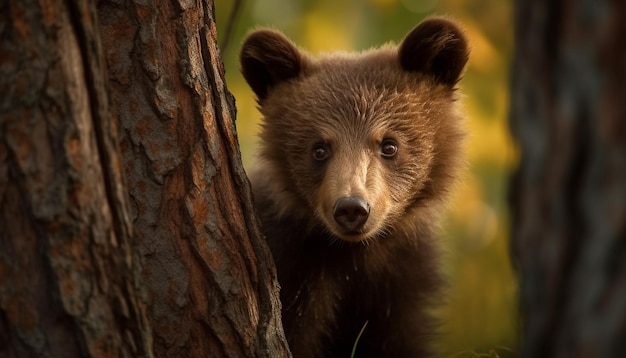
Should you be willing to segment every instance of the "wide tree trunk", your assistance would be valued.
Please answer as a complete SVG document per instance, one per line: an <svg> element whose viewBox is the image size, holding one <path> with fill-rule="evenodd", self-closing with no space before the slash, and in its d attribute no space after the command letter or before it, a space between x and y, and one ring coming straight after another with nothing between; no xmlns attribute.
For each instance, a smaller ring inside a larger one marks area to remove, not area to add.
<svg viewBox="0 0 626 358"><path fill-rule="evenodd" d="M521 149L521 164L512 181L513 236L512 243L514 258L520 274L523 327L523 356L528 357L626 357L626 97L626 47L623 42L626 31L626 1L563 1L517 0L516 5L516 48L512 94L511 129Z"/></svg>
<svg viewBox="0 0 626 358"><path fill-rule="evenodd" d="M141 1L96 1L14 0L0 2L0 202L0 356L128 356L178 356L193 357L286 356L288 352L280 323L275 271L252 209L249 185L242 168L234 126L234 104L223 82L223 70L217 47L212 1L166 1L151 4Z"/></svg>

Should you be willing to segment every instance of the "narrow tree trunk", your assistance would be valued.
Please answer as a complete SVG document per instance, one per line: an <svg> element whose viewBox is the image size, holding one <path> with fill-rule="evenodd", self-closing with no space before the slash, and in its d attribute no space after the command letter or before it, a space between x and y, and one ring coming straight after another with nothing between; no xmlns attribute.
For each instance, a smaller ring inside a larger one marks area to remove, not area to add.
<svg viewBox="0 0 626 358"><path fill-rule="evenodd" d="M0 3L0 245L0 356L232 356L282 356L289 355L280 324L276 278L270 254L262 240L252 208L249 186L242 168L234 127L234 105L223 83L223 70L217 50L212 2L164 1L157 5L126 1L86 2L15 0Z"/></svg>
<svg viewBox="0 0 626 358"><path fill-rule="evenodd" d="M626 222L626 47L622 44L626 30L626 2L577 0L569 2L562 1L518 0L516 8L516 56L514 68L511 128L521 150L521 164L512 181L513 233L513 250L521 281L521 306L523 323L524 357L626 357Z"/></svg>

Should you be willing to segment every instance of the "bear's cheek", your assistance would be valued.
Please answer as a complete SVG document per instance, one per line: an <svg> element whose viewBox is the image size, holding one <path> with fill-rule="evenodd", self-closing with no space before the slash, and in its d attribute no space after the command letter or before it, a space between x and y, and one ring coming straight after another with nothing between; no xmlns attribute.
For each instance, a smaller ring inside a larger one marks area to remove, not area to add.
<svg viewBox="0 0 626 358"><path fill-rule="evenodd" d="M310 214L314 214L319 202L319 193L324 177L325 172L324 168L317 166L300 153L300 149L287 154L281 163L285 167L291 168L288 170L289 176L288 182L290 183L289 187L290 194L296 197L303 203L307 203L308 207L293 208L302 211L306 211Z"/></svg>

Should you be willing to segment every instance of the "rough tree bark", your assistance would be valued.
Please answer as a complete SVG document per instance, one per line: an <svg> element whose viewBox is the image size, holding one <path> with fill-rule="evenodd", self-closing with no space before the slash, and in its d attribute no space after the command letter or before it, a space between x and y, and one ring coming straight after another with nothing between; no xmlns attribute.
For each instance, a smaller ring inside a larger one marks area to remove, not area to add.
<svg viewBox="0 0 626 358"><path fill-rule="evenodd" d="M252 210L250 189L241 164L234 127L234 104L223 82L223 69L218 55L212 1L162 1L158 5L137 1L100 1L60 1L13 0L0 2L0 261L0 356L129 356L231 356L286 356L288 352L280 323L275 271Z"/></svg>
<svg viewBox="0 0 626 358"><path fill-rule="evenodd" d="M521 281L521 307L523 322L523 355L529 357L626 357L626 216L626 47L622 44L626 30L626 2L602 0L547 1L539 0L518 0L516 4L516 49L512 95L511 129L521 149L521 162L512 182L513 234L512 248Z"/></svg>

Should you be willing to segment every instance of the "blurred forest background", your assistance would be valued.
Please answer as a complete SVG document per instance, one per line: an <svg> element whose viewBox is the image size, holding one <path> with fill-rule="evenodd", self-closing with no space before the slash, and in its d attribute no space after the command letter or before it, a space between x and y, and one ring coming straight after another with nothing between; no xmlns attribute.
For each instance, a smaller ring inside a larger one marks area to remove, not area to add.
<svg viewBox="0 0 626 358"><path fill-rule="evenodd" d="M444 322L443 335L439 342L441 357L502 356L517 355L519 339L519 326L517 306L517 281L512 267L509 250L509 221L506 198L509 174L516 163L517 155L508 131L509 81L513 33L512 0L242 0L228 43L222 54L229 89L237 99L237 128L245 167L253 163L260 117L253 94L239 72L238 53L240 44L247 31L258 26L268 26L281 30L301 47L313 54L334 51L360 51L391 41L400 42L405 34L425 17L434 14L453 16L465 26L472 48L469 67L460 85L464 94L463 103L467 114L470 137L467 143L469 169L464 181L455 194L442 234L446 252L446 271L450 278L449 297L439 313ZM219 36L224 37L235 0L215 0Z"/></svg>

